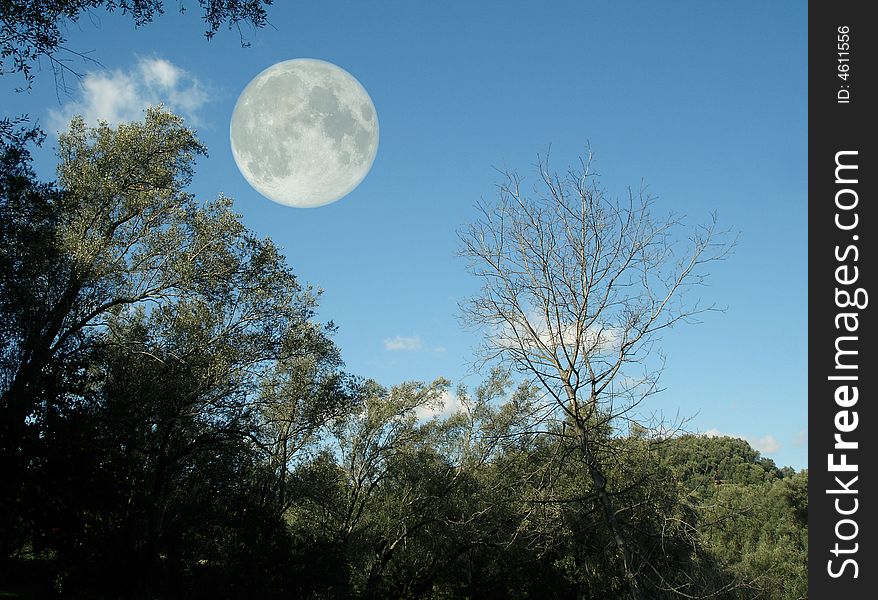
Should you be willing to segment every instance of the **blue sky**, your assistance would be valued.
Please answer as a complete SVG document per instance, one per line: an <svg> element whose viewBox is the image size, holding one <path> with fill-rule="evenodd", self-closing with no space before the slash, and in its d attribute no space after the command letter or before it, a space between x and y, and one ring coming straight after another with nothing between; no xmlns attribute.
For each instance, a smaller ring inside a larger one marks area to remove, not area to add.
<svg viewBox="0 0 878 600"><path fill-rule="evenodd" d="M387 383L442 377L476 384L479 375L465 376L478 338L460 327L456 306L477 287L456 255L456 230L475 218L474 202L493 196L499 169L516 169L525 174L551 144L554 166L567 167L590 143L604 187L617 196L643 181L658 198L658 210L686 214L691 224L705 221L715 209L722 224L741 231L735 256L713 268L710 286L698 292L704 300L728 306L725 314L708 315L700 326L674 328L661 343L668 357L663 394L651 400L655 408L694 416L690 429L744 436L780 464L806 467L806 185L807 118L806 3L788 2L420 2L279 2L269 10L271 28L242 31L251 45L243 49L236 31L222 31L208 43L194 7L183 17L172 10L137 33L127 18L98 12L68 27L68 47L90 52L100 63L71 62L85 77L59 96L47 65L30 92L14 94L12 76L3 77L4 116L27 112L49 130L73 112L127 118L148 101L164 101L195 124L211 155L199 162L192 191L205 199L223 193L231 197L248 226L282 246L299 277L325 290L319 317L339 324L337 339L349 371ZM317 209L294 209L270 202L251 189L235 167L228 141L228 124L238 94L256 74L278 61L304 57L331 61L353 74L371 94L381 125L380 149L370 174L346 199ZM36 158L43 175L51 175L53 136ZM159 76L171 73L174 84L162 88Z"/></svg>

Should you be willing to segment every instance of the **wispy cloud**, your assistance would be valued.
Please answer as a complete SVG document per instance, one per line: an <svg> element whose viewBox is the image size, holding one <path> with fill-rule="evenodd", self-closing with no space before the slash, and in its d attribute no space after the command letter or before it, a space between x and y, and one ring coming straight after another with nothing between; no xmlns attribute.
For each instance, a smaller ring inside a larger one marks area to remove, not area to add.
<svg viewBox="0 0 878 600"><path fill-rule="evenodd" d="M779 441L771 435L766 435L756 439L750 438L745 438L753 448L763 454L771 454L777 452L782 447Z"/></svg>
<svg viewBox="0 0 878 600"><path fill-rule="evenodd" d="M57 131L65 130L73 115L81 115L88 124L93 125L105 120L112 125L142 118L143 112L148 106L163 104L170 110L186 118L190 123L197 124L199 111L209 98L206 88L195 76L167 60L157 57L139 58L137 62L130 70L95 71L87 73L81 83L81 98L68 102L58 110L50 110L48 117L50 128Z"/></svg>
<svg viewBox="0 0 878 600"><path fill-rule="evenodd" d="M578 343L583 350L590 354L616 351L622 340L621 332L617 327L601 324L597 324L577 334L577 325L573 322L557 322L553 319L548 320L538 310L529 310L526 315L518 315L511 324L505 321L495 327L491 334L494 343L503 347L534 349L544 346L551 349L557 349L563 347L572 347Z"/></svg>
<svg viewBox="0 0 878 600"><path fill-rule="evenodd" d="M420 350L423 346L422 340L417 336L406 337L404 336L394 336L396 337L384 339L384 349L390 351L415 351Z"/></svg>
<svg viewBox="0 0 878 600"><path fill-rule="evenodd" d="M748 442L750 446L762 454L772 454L778 451L782 446L780 442L772 435L767 435L759 437L733 434L722 432L716 428L711 428L702 434L708 437L722 437L727 436L742 439Z"/></svg>
<svg viewBox="0 0 878 600"><path fill-rule="evenodd" d="M802 429L794 436L793 443L794 446L799 447L806 446L808 442L808 434L807 429Z"/></svg>

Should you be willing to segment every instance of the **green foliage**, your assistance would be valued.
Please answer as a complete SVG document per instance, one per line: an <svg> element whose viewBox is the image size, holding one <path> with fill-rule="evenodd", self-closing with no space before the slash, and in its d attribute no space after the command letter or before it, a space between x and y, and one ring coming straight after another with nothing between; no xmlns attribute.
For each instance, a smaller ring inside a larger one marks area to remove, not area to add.
<svg viewBox="0 0 878 600"><path fill-rule="evenodd" d="M696 510L699 533L714 557L728 569L738 584L734 597L742 599L775 599L794 600L807 597L807 470L796 473L789 469L778 470L771 460L763 458L743 440L726 437L715 438L688 435L671 440L664 448L665 459L678 478Z"/></svg>
<svg viewBox="0 0 878 600"><path fill-rule="evenodd" d="M251 545L289 558L289 536L282 524L284 483L271 468L273 425L290 418L290 410L307 416L297 422L307 442L329 416L351 401L337 351L328 336L334 327L313 322L316 294L296 280L273 243L253 237L241 224L227 199L201 204L184 191L201 145L177 117L153 108L141 123L88 128L78 119L61 139L58 183L51 187L35 184L24 153L12 147L5 156L19 167L5 172L3 234L11 249L3 254L2 307L8 317L3 356L4 469L10 492L3 505L17 520L4 527L5 553L27 552L57 556L65 593L128 584L140 585L146 594L155 581L180 581L216 565L238 565L235 577L242 577L261 560ZM110 564L118 578L99 575ZM43 261L52 279L36 271Z"/></svg>
<svg viewBox="0 0 878 600"><path fill-rule="evenodd" d="M782 476L772 461L761 456L742 439L727 437L715 437L692 435L684 435L669 441L662 452L673 465L677 475L688 489L704 491L709 490L716 484L731 483L746 485L764 483Z"/></svg>

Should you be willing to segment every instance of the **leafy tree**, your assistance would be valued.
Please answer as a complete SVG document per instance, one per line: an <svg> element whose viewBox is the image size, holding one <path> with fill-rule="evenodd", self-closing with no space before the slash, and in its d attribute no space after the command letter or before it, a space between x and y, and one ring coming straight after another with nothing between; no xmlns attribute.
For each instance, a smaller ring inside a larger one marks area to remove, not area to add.
<svg viewBox="0 0 878 600"><path fill-rule="evenodd" d="M87 589L99 579L88 574L109 564L118 566L113 572L149 587L150 581L179 577L201 561L231 560L232 542L219 543L216 527L225 510L217 495L241 511L222 531L240 537L245 523L260 514L261 531L282 545L288 542L282 520L286 470L272 468L278 422L294 423L301 439L286 450L287 459L314 439L314 430L354 400L340 369L339 354L329 337L334 327L314 322L317 294L297 281L274 244L246 231L226 198L203 204L184 191L201 145L176 116L150 108L143 122L89 129L78 119L60 141L59 178L53 186L34 183L23 149L11 145L3 155L12 168L3 171L1 305L4 314L2 383L4 492L4 554L14 553L24 546L60 552L67 584Z"/></svg>
<svg viewBox="0 0 878 600"><path fill-rule="evenodd" d="M437 533L444 530L455 511L455 489L465 474L442 450L448 442L446 426L435 421L419 422L416 413L418 409L437 405L448 384L440 380L430 385L404 384L387 391L375 385L368 386L362 408L346 416L336 431L339 454L337 484L341 486L331 505L315 498L332 517L333 529L346 550L353 592L365 598L401 595L400 586L424 585L437 556L431 542L445 542ZM388 569L395 574L388 578Z"/></svg>
<svg viewBox="0 0 878 600"><path fill-rule="evenodd" d="M20 430L29 419L37 418L47 371L53 366L82 355L106 329L109 318L135 306L158 306L182 297L199 297L209 302L250 292L253 301L245 308L268 311L286 301L290 308L265 327L265 334L280 332L291 319L307 318L314 306L309 290L302 290L291 274L276 278L281 259L276 247L247 233L224 198L202 205L184 190L191 177L194 158L205 150L179 118L159 109L148 109L144 122L91 128L75 118L69 132L60 136L57 192L43 191L41 212L28 214L27 196L20 193L5 194L2 200L12 247L3 254L7 278L3 293L19 327L8 336L2 395L4 422ZM247 325L255 318L241 310L233 317ZM229 333L237 333L232 319L226 325ZM44 231L33 244L31 231Z"/></svg>
<svg viewBox="0 0 878 600"><path fill-rule="evenodd" d="M446 393L447 383L441 380L432 384L404 383L388 390L369 382L364 389L365 403L340 419L325 452L296 473L298 495L287 515L296 536L346 566L346 573L322 568L323 588L328 597L430 597L443 593L475 593L464 573L480 578L471 568L479 553L485 557L504 548L500 526L504 511L494 504L495 495L484 494L484 470L494 455L498 438L484 427L494 414L488 404L491 388L484 385L473 398L461 389L456 393L467 409L442 419L425 417L427 409L436 408Z"/></svg>
<svg viewBox="0 0 878 600"><path fill-rule="evenodd" d="M263 374L259 383L258 408L259 438L268 466L272 473L270 493L277 515L284 515L296 500L297 478L302 468L312 464L330 425L338 422L357 409L365 393L362 382L339 371L340 364L336 350L324 335L312 335L309 340L302 340L302 348L311 347L312 352L297 352L277 361L269 371Z"/></svg>
<svg viewBox="0 0 878 600"><path fill-rule="evenodd" d="M19 425L37 408L41 375L54 359L75 355L86 344L95 327L105 322L112 309L160 298L182 290L186 273L173 271L188 259L190 274L201 257L200 246L210 249L207 230L187 248L178 246L185 233L195 234L200 215L205 213L183 190L190 177L194 155L204 150L177 117L151 109L145 123L87 130L81 120L74 120L71 131L61 137L58 192L43 195L41 213L23 214L27 209L23 196L6 194L2 201L9 217L9 237L18 242L3 256L10 279L3 291L10 300L32 286L35 297L17 309L31 312L19 320L19 329L9 338L13 360L6 365L3 405L9 420ZM48 277L35 270L41 256L54 255ZM23 243L26 235L37 227L46 232L35 244ZM175 258L179 265L166 262L164 252Z"/></svg>
<svg viewBox="0 0 878 600"><path fill-rule="evenodd" d="M139 583L145 596L162 591L162 587L188 585L204 571L219 571L212 576L214 590L222 583L228 595L250 575L270 590L272 586L272 562L280 566L289 554L289 538L270 491L278 487L260 448L259 399L251 371L260 361L274 360L271 340L250 323L231 336L225 333L231 307L240 308L248 299L229 298L197 312L188 303L170 307L148 318L138 313L110 323L111 337L106 346L106 369L96 376L98 389L92 409L100 427L96 436L108 466L90 474L98 482L112 475L126 502L101 506L102 520L109 519L110 525L95 541L95 545L84 544L84 535L75 536L81 552L66 554L82 561L84 549L105 548L107 540L118 540L116 556L79 564L71 573L116 563L116 572L128 574L120 585ZM72 515L94 531L95 526L79 514ZM273 310L257 318L262 321L275 318ZM314 350L299 346L301 355Z"/></svg>

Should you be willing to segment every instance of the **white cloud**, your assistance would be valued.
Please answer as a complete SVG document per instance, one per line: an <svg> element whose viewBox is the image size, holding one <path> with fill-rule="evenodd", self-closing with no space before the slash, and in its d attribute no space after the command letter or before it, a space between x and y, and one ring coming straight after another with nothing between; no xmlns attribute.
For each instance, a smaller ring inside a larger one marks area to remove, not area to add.
<svg viewBox="0 0 878 600"><path fill-rule="evenodd" d="M577 340L576 324L572 322L548 322L545 316L534 310L528 312L526 316L518 315L513 324L504 322L496 327L491 336L496 344L503 347L522 348L530 350L543 346L553 349L574 346ZM607 325L598 324L598 326L588 328L579 338L582 349L591 354L617 350L621 342L621 332L618 328Z"/></svg>
<svg viewBox="0 0 878 600"><path fill-rule="evenodd" d="M807 429L802 429L794 436L793 443L794 446L799 447L806 446L808 442L808 434Z"/></svg>
<svg viewBox="0 0 878 600"><path fill-rule="evenodd" d="M99 121L106 121L112 125L125 121L133 121L142 118L144 109L162 103L170 110L184 117L191 123L198 123L198 111L208 100L208 94L203 84L193 75L165 59L152 57L139 59L134 67L128 71L118 70L86 73L81 84L81 98L67 103L58 110L49 110L49 125L53 130L64 131L73 115L81 115L89 125L95 125Z"/></svg>
<svg viewBox="0 0 878 600"><path fill-rule="evenodd" d="M420 350L423 345L421 339L417 336L408 337L402 336L397 336L393 338L388 338L384 340L384 349L390 351L413 351Z"/></svg>
<svg viewBox="0 0 878 600"><path fill-rule="evenodd" d="M140 69L143 75L144 81L149 85L154 85L166 89L173 89L181 75L182 71L175 65L166 60L155 58L140 61Z"/></svg>
<svg viewBox="0 0 878 600"><path fill-rule="evenodd" d="M427 420L434 417L438 417L440 419L444 419L464 409L463 405L456 394L445 390L440 397L441 405L427 406L420 406L415 411L416 417L420 420Z"/></svg>
<svg viewBox="0 0 878 600"><path fill-rule="evenodd" d="M772 454L778 451L782 446L780 442L772 435L767 435L760 437L732 434L722 432L716 428L710 428L702 434L707 437L723 437L727 436L742 439L748 442L750 446L762 454Z"/></svg>
<svg viewBox="0 0 878 600"><path fill-rule="evenodd" d="M757 439L749 438L745 438L753 448L763 454L771 454L776 452L782 447L779 441L771 435L766 435Z"/></svg>

